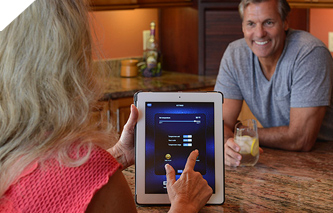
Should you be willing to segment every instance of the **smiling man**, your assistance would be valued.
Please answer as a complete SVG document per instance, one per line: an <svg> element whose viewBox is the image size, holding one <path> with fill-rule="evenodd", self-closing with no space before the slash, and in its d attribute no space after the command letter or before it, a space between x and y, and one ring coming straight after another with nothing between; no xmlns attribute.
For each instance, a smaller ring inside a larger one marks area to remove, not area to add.
<svg viewBox="0 0 333 213"><path fill-rule="evenodd" d="M230 43L222 58L218 77L214 90L223 92L225 99L223 110L225 145L225 165L236 166L240 164L241 156L238 152L241 148L233 141L233 129L241 109L244 100L263 127L258 130L260 146L297 151L310 151L317 140L333 141L333 114L332 81L333 63L331 54L322 42L307 32L289 29L287 17L290 11L289 4L284 0L242 0L239 6L239 10L242 20L242 27L244 38Z"/></svg>

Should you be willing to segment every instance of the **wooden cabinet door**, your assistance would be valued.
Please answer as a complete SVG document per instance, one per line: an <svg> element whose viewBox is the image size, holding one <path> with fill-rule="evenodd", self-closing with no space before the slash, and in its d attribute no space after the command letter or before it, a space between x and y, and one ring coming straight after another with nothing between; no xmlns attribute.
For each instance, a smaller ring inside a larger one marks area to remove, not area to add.
<svg viewBox="0 0 333 213"><path fill-rule="evenodd" d="M187 6L192 6L193 2L192 0L138 0L138 4L140 8L144 8L157 7L157 8L168 7Z"/></svg>
<svg viewBox="0 0 333 213"><path fill-rule="evenodd" d="M110 100L110 119L111 127L117 131L117 132L121 133L123 129L123 127L127 121L130 113L130 106L133 102L133 97L129 97L125 98L121 98L112 100Z"/></svg>
<svg viewBox="0 0 333 213"><path fill-rule="evenodd" d="M174 71L184 73L198 74L198 12L196 9L189 7L178 7L174 8L170 7L171 8L162 8L160 11L160 26L159 30L161 51L162 51L162 66L163 70Z"/></svg>
<svg viewBox="0 0 333 213"><path fill-rule="evenodd" d="M121 5L136 4L137 2L137 0L92 0L91 3L93 5L100 5L98 6L105 5Z"/></svg>
<svg viewBox="0 0 333 213"><path fill-rule="evenodd" d="M121 133L123 129L123 128L127 121L129 117L130 113L130 105L126 105L126 106L119 107L116 112L117 114L117 124L116 129L117 127L117 132Z"/></svg>
<svg viewBox="0 0 333 213"><path fill-rule="evenodd" d="M316 4L326 4L324 3L328 4L327 6L323 5L323 7L332 7L333 5L329 5L333 3L333 0L287 0L289 4L297 3L301 4L302 3L304 4L308 4L309 7L316 7ZM311 2L312 4L312 5L310 4Z"/></svg>
<svg viewBox="0 0 333 213"><path fill-rule="evenodd" d="M92 0L90 4L90 6L93 11L110 10L130 9L132 9L138 8L137 0Z"/></svg>
<svg viewBox="0 0 333 213"><path fill-rule="evenodd" d="M190 2L193 0L138 0L139 5L140 4L153 3L175 3L186 2Z"/></svg>
<svg viewBox="0 0 333 213"><path fill-rule="evenodd" d="M232 9L226 7L224 8L212 8L206 7L201 9L199 13L199 75L216 75L218 74L220 62L223 54L230 42L243 37L242 28L241 24L242 22L236 7Z"/></svg>
<svg viewBox="0 0 333 213"><path fill-rule="evenodd" d="M327 3L332 4L327 6L329 7L333 7L332 3L333 5L333 0L312 0L313 3L317 3L315 2L320 3Z"/></svg>
<svg viewBox="0 0 333 213"><path fill-rule="evenodd" d="M96 11L99 10L110 10L125 9L146 8L151 8L156 7L154 8L165 7L187 6L192 6L193 2L192 0L92 0L91 3L91 8Z"/></svg>
<svg viewBox="0 0 333 213"><path fill-rule="evenodd" d="M109 102L107 101L102 101L98 103L98 106L93 109L91 113L91 118L90 123L100 129L100 128L104 129L108 128L109 124L110 117Z"/></svg>

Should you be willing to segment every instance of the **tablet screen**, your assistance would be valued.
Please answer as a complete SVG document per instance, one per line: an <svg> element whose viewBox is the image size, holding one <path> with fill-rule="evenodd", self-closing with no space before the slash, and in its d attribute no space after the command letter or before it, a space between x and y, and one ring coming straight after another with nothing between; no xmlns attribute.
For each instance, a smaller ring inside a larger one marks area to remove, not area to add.
<svg viewBox="0 0 333 213"><path fill-rule="evenodd" d="M135 132L135 168L136 186L135 184L136 202L139 204L168 204L170 203L167 193L167 182L164 165L169 164L174 168L177 180L182 174L189 155L193 150L197 149L199 153L194 170L201 173L203 177L213 189L213 194L208 202L210 204L220 204L224 202L224 192L223 125L222 114L223 94L216 92L138 92L134 97L135 103L139 111L139 116Z"/></svg>
<svg viewBox="0 0 333 213"><path fill-rule="evenodd" d="M145 107L146 115L145 119L146 128L145 157L146 161L145 166L145 194L163 194L167 193L166 188L166 178L164 165L168 163L175 169L177 180L182 173L189 155L192 150L199 149L199 155L194 170L201 173L213 190L215 189L215 179L214 138L214 102L146 102Z"/></svg>

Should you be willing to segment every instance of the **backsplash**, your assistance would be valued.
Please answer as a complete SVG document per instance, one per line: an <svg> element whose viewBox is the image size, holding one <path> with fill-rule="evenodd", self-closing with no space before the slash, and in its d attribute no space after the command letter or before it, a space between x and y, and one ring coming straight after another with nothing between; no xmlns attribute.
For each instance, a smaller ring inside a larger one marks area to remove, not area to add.
<svg viewBox="0 0 333 213"><path fill-rule="evenodd" d="M136 59L140 61L144 60L141 58L143 57L129 57L125 58L109 59L98 60L95 60L93 64L93 70L101 69L105 70L106 73L107 71L107 77L118 77L120 76L121 66L121 61L123 60L132 59Z"/></svg>

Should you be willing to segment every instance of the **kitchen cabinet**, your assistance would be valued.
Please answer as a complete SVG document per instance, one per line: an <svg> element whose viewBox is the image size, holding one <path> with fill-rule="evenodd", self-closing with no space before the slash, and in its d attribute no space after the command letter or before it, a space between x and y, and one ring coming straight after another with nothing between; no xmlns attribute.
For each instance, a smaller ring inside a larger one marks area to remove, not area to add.
<svg viewBox="0 0 333 213"><path fill-rule="evenodd" d="M196 8L188 7L178 7L176 8L164 8L160 9L159 30L159 37L160 47L162 54L162 66L164 70L170 70L178 72L185 73L198 74L198 35L199 37L198 28L198 11Z"/></svg>
<svg viewBox="0 0 333 213"><path fill-rule="evenodd" d="M91 6L92 10L96 11L101 10L115 10L126 9L147 8L156 8L163 7L188 6L192 6L194 1L190 0L92 0L91 2Z"/></svg>
<svg viewBox="0 0 333 213"><path fill-rule="evenodd" d="M333 0L288 0L289 3L292 8L333 8Z"/></svg>
<svg viewBox="0 0 333 213"><path fill-rule="evenodd" d="M110 116L109 101L99 101L97 106L96 107L92 109L90 123L97 126L98 129L106 129L109 127L110 123Z"/></svg>
<svg viewBox="0 0 333 213"><path fill-rule="evenodd" d="M92 0L92 4L95 5L126 5L137 4L137 0Z"/></svg>
<svg viewBox="0 0 333 213"><path fill-rule="evenodd" d="M138 0L138 3L141 4L151 4L160 3L158 4L167 3L179 3L190 2L193 0Z"/></svg>
<svg viewBox="0 0 333 213"><path fill-rule="evenodd" d="M110 117L110 121L111 127L117 131L118 132L122 132L123 128L127 121L130 113L130 107L134 102L133 97L124 97L126 98L122 98L110 100L110 113L111 111Z"/></svg>
<svg viewBox="0 0 333 213"><path fill-rule="evenodd" d="M198 2L197 8L162 8L160 12L160 40L161 50L163 54L163 64L165 69L170 70L172 69L179 72L189 73L203 75L217 75L221 58L228 44L232 41L242 37L241 24L241 20L238 13L238 7L239 1L228 0L228 1L202 0Z"/></svg>
<svg viewBox="0 0 333 213"><path fill-rule="evenodd" d="M96 10L94 11L100 10L104 10L129 9L133 9L138 8L137 1L138 0L92 0L90 4L92 10Z"/></svg>
<svg viewBox="0 0 333 213"><path fill-rule="evenodd" d="M152 7L160 7L177 6L192 6L193 2L192 0L138 0L138 3L141 8Z"/></svg>
<svg viewBox="0 0 333 213"><path fill-rule="evenodd" d="M224 52L230 42L243 37L241 25L241 19L238 12L238 8L239 0L229 0L225 1L217 0L202 0L198 2L197 8L180 7L178 8L160 8L160 29L159 33L161 50L163 55L163 69L186 73L217 76L220 62ZM308 9L304 8L292 8L289 25L291 28L309 31L308 25L309 13Z"/></svg>
<svg viewBox="0 0 333 213"><path fill-rule="evenodd" d="M220 62L224 52L230 42L243 37L241 22L242 22L237 9L238 4L239 3L221 4L202 4L199 10L199 60L198 75L217 75L219 68Z"/></svg>
<svg viewBox="0 0 333 213"><path fill-rule="evenodd" d="M118 132L121 132L125 123L126 123L130 113L130 106L133 102L133 97L125 97L127 98L112 99L114 100L104 101L100 101L97 107L94 108L91 113L92 115L90 122L91 124L95 125L99 129L106 129L110 128L113 129Z"/></svg>

